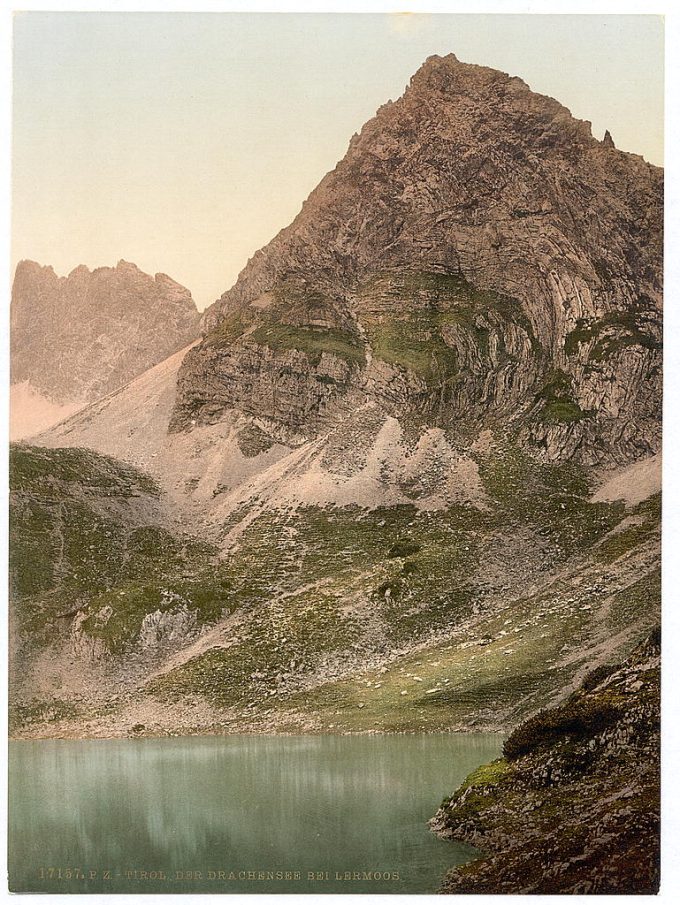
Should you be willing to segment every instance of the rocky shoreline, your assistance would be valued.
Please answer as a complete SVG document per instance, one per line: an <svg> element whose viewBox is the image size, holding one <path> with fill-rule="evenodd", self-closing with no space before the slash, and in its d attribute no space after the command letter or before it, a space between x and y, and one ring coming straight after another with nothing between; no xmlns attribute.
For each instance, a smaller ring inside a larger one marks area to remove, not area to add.
<svg viewBox="0 0 680 905"><path fill-rule="evenodd" d="M437 835L470 843L487 854L447 874L441 891L448 893L563 894L655 894L659 887L660 756L660 630L655 630L620 667L601 667L588 675L579 689L560 706L543 711L520 725L505 742L503 758L478 768L453 795L445 800L430 824Z"/></svg>

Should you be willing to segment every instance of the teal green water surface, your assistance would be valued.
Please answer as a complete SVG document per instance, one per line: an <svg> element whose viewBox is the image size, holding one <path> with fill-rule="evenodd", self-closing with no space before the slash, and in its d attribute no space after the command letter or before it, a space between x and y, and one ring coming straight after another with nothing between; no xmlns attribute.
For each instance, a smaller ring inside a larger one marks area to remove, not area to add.
<svg viewBox="0 0 680 905"><path fill-rule="evenodd" d="M435 892L447 868L471 859L474 849L434 837L427 825L443 797L451 793L474 767L499 755L502 741L499 735L474 733L443 735L309 736L239 736L177 739L12 741L9 756L10 784L9 854L10 888L15 891L64 892L186 893L190 892L389 893Z"/></svg>

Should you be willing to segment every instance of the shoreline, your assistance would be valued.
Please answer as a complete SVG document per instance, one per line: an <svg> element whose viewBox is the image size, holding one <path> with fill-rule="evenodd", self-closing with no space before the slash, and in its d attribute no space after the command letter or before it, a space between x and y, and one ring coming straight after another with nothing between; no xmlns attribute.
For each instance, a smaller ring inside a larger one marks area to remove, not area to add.
<svg viewBox="0 0 680 905"><path fill-rule="evenodd" d="M446 729L415 729L393 730L375 729L339 731L319 730L294 731L286 730L259 730L252 728L207 731L202 729L194 733L176 733L164 731L147 731L131 733L111 734L90 733L86 734L9 734L8 738L9 742L38 741L92 741L153 739L172 738L206 738L248 736L282 737L323 736L345 737L352 736L444 735L463 734L491 734L506 735L510 730L506 727L487 728L454 727Z"/></svg>

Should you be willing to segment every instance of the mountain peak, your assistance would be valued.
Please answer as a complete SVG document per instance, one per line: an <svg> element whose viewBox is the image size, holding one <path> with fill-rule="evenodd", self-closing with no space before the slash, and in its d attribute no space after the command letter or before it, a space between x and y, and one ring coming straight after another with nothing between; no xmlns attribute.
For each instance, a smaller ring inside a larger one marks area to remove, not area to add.
<svg viewBox="0 0 680 905"><path fill-rule="evenodd" d="M539 123L549 129L559 123L568 127L569 140L592 141L591 123L575 119L568 109L552 97L535 92L520 78L492 68L460 61L453 53L445 56L431 55L411 78L409 85L400 101L405 106L429 101L447 105L451 119L470 120L475 123L497 123L504 132L511 123L512 114L522 113L527 119L527 133ZM506 137L499 131L500 139Z"/></svg>
<svg viewBox="0 0 680 905"><path fill-rule="evenodd" d="M521 78L487 66L461 61L455 54L451 53L443 56L437 55L429 56L410 79L409 88L421 91L432 90L447 92L452 94L467 93L483 93L493 87L497 90L500 86L518 95L531 94L561 108L560 104L552 98L536 94Z"/></svg>
<svg viewBox="0 0 680 905"><path fill-rule="evenodd" d="M452 69L457 66L464 65L453 52L445 55L433 54L427 57L412 77L411 82L415 81L430 74Z"/></svg>
<svg viewBox="0 0 680 905"><path fill-rule="evenodd" d="M429 56L412 76L409 83L410 87L426 86L431 87L445 87L452 86L456 80L476 80L481 84L485 81L512 80L507 73L487 67L462 61L453 52L443 56L435 54Z"/></svg>
<svg viewBox="0 0 680 905"><path fill-rule="evenodd" d="M121 272L126 273L124 272L139 274L143 273L137 265L132 262L129 262L121 258L117 263L115 269Z"/></svg>
<svg viewBox="0 0 680 905"><path fill-rule="evenodd" d="M20 277L27 274L34 274L43 273L56 275L52 266L50 265L43 265L31 259L22 259L17 264L15 274L15 279L18 275Z"/></svg>
<svg viewBox="0 0 680 905"><path fill-rule="evenodd" d="M634 155L618 152L592 136L590 123L575 119L559 101L533 92L522 80L489 68L461 62L454 54L428 57L400 99L382 107L351 141L346 155L309 196L295 220L252 257L234 285L203 317L206 341L188 355L180 377L175 427L200 423L202 410L212 421L232 403L258 415L315 431L331 400L353 403L364 393L392 412L404 413L422 398L438 399L436 425L473 417L515 418L513 412L538 410L529 420L535 447L549 457L626 457L656 449L658 426L643 380L636 384L640 400L629 405L631 437L619 437L620 409L606 388L610 379L627 382L630 349L641 342L651 383L657 388L661 278L662 172ZM311 383L277 395L276 407L264 402L266 389L291 372L292 364L282 359L281 374L269 372L276 361L261 362L262 386L251 378L256 341L268 349L324 348L344 361L340 371L311 377ZM613 336L593 353L606 359L595 380L590 346L581 341L582 324L593 324L591 338ZM217 346L231 359L223 390L211 370ZM641 312L646 331L630 334L621 311ZM416 381L442 380L435 394ZM319 329L335 331L322 344ZM301 416L299 404L311 409Z"/></svg>
<svg viewBox="0 0 680 905"><path fill-rule="evenodd" d="M79 277L87 279L91 274L90 270L85 264L81 264L73 268L68 275L68 279L69 278Z"/></svg>

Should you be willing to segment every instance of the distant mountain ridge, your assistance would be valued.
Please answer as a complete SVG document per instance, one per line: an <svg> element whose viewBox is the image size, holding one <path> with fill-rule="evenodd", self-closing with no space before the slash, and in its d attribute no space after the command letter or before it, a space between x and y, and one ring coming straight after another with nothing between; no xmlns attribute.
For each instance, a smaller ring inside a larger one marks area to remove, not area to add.
<svg viewBox="0 0 680 905"><path fill-rule="evenodd" d="M102 267L91 271L81 264L66 277L58 277L51 266L42 266L32 261L21 261L17 267L12 290L11 311L11 383L30 385L32 393L23 393L25 406L38 405L38 396L57 407L77 407L94 401L123 385L195 339L198 333L199 314L189 291L165 274L147 275L133 264L122 260L114 267Z"/></svg>

